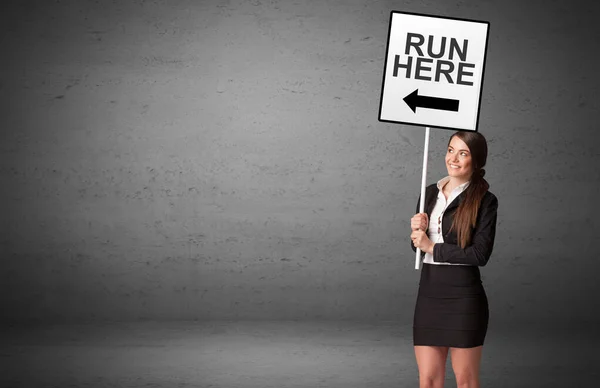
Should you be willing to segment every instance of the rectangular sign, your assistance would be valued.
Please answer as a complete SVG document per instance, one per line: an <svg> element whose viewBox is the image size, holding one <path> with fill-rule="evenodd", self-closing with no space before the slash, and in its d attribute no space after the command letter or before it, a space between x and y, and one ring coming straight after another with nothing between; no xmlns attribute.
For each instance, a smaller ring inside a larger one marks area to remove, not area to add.
<svg viewBox="0 0 600 388"><path fill-rule="evenodd" d="M392 11L390 20L379 113L379 121L433 127L456 130L477 131L489 27L489 22L453 18Z"/></svg>

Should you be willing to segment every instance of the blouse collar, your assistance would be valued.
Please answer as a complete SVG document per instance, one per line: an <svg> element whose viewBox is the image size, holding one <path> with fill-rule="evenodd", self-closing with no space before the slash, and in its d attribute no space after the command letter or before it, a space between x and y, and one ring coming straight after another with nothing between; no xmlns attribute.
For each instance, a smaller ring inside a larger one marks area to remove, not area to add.
<svg viewBox="0 0 600 388"><path fill-rule="evenodd" d="M438 189L441 191L444 185L449 181L451 177L450 176L446 176L438 181L437 184ZM458 194L462 192L467 188L470 183L470 181L468 181L456 187L453 191L454 191L458 190Z"/></svg>

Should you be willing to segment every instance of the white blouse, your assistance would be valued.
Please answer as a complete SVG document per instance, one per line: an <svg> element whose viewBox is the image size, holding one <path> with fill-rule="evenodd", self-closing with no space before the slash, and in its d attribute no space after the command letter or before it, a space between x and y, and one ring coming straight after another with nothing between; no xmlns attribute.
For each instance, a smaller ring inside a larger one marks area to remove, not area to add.
<svg viewBox="0 0 600 388"><path fill-rule="evenodd" d="M444 185L450 180L450 176L446 176L437 182L437 186L439 190L436 203L431 213L431 216L429 220L428 232L428 236L433 243L443 243L442 222L443 214L449 204L460 194L467 188L470 182L466 182L456 187L450 194L448 199L446 200L442 190ZM469 265L467 264L452 263L442 262L435 262L433 259L433 254L426 253L423 259L423 263L438 265Z"/></svg>

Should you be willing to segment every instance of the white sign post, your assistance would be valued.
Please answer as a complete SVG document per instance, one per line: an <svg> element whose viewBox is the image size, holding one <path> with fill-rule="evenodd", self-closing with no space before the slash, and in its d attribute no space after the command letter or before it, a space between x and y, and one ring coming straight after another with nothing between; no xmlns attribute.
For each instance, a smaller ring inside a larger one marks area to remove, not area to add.
<svg viewBox="0 0 600 388"><path fill-rule="evenodd" d="M414 125L426 127L425 150L424 154L421 191L420 212L424 212L429 127L468 131L477 131L489 27L489 22L392 11L389 29L379 113L379 121ZM419 269L421 250L417 249L414 269Z"/></svg>

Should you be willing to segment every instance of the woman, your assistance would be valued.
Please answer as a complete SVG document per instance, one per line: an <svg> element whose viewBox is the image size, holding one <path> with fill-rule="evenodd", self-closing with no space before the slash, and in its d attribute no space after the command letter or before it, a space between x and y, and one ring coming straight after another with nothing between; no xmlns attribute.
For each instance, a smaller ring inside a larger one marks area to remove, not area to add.
<svg viewBox="0 0 600 388"><path fill-rule="evenodd" d="M417 213L411 219L411 246L414 252L417 247L421 249L423 262L413 324L413 335L415 354L419 372L420 387L443 387L447 354L450 348L452 367L459 387L479 387L479 370L483 344L487 330L489 314L487 298L481 280L479 266L486 265L492 252L495 236L498 201L494 194L488 191L489 183L484 179L487 154L487 144L484 136L477 132L458 131L450 137L445 160L448 175L426 189L424 213Z"/></svg>

